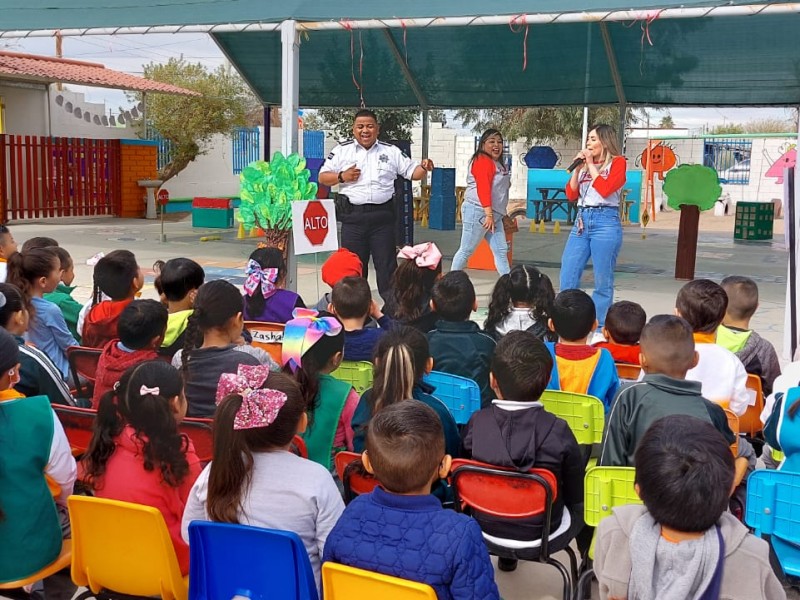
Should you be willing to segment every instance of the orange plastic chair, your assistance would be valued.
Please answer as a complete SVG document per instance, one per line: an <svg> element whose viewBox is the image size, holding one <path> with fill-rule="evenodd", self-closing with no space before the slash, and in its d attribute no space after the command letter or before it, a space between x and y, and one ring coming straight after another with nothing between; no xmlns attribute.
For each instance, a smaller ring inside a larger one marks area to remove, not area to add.
<svg viewBox="0 0 800 600"><path fill-rule="evenodd" d="M361 454L353 452L343 451L337 453L334 458L334 465L338 476L343 485L345 504L349 504L356 496L369 493L380 484L376 478L365 471L361 462Z"/></svg>
<svg viewBox="0 0 800 600"><path fill-rule="evenodd" d="M70 372L75 385L75 398L91 399L93 392L97 368L102 351L101 349L79 346L69 346L66 351ZM83 381L89 382L84 387Z"/></svg>
<svg viewBox="0 0 800 600"><path fill-rule="evenodd" d="M736 437L735 441L730 446L734 458L738 457L738 442L740 431L740 418L728 408L723 408L730 428Z"/></svg>
<svg viewBox="0 0 800 600"><path fill-rule="evenodd" d="M156 596L166 600L188 600L188 578L181 575L176 554L161 512L153 507L105 499L72 495L68 500L73 539L72 578L76 585L89 587L95 595L104 590L132 596Z"/></svg>
<svg viewBox="0 0 800 600"><path fill-rule="evenodd" d="M64 405L50 404L56 414L65 432L74 456L80 456L86 452L91 441L93 434L94 422L98 411L93 409L73 407Z"/></svg>
<svg viewBox="0 0 800 600"><path fill-rule="evenodd" d="M285 324L254 321L245 321L244 326L250 333L252 337L251 345L262 349L269 353L272 358L279 364L281 364L282 354L282 343Z"/></svg>
<svg viewBox="0 0 800 600"><path fill-rule="evenodd" d="M622 363L616 363L616 367L619 378L634 381L638 380L641 372L641 366L639 365Z"/></svg>
<svg viewBox="0 0 800 600"><path fill-rule="evenodd" d="M437 596L434 589L428 585L391 576L368 571L331 562L325 562L322 567L322 586L326 600L436 600Z"/></svg>
<svg viewBox="0 0 800 600"><path fill-rule="evenodd" d="M0 590L7 590L20 588L34 583L40 580L50 576L70 566L72 559L72 539L65 539L62 543L62 548L57 558L51 563L28 577L18 580L0 583Z"/></svg>
<svg viewBox="0 0 800 600"><path fill-rule="evenodd" d="M307 446L304 439L300 435L295 435L292 441L291 451L301 457L307 459L308 455Z"/></svg>
<svg viewBox="0 0 800 600"><path fill-rule="evenodd" d="M744 414L739 417L740 432L752 438L763 430L763 423L761 422L760 415L764 408L764 397L761 380L759 376L754 374L748 374L746 386L750 390L754 391L756 395L756 400L754 405L748 406Z"/></svg>
<svg viewBox="0 0 800 600"><path fill-rule="evenodd" d="M201 462L205 464L211 461L213 456L213 430L212 428L213 420L208 418L193 418L185 417L179 426L179 431L188 436L194 446L196 454Z"/></svg>
<svg viewBox="0 0 800 600"><path fill-rule="evenodd" d="M569 544L571 540L560 540L560 544L552 545L550 540L551 530L551 511L559 492L556 476L546 469L533 469L524 473L470 460L455 459L451 471L456 510L477 515L480 524L480 514L490 515L511 521L538 516L543 517L543 528L540 546L522 549L508 547L484 537L484 542L491 553L502 557L521 560L533 560L551 565L559 571L563 581L563 596L565 600L571 598L571 574L564 565L550 556L554 553L563 550L569 555L572 578L577 579L577 558Z"/></svg>

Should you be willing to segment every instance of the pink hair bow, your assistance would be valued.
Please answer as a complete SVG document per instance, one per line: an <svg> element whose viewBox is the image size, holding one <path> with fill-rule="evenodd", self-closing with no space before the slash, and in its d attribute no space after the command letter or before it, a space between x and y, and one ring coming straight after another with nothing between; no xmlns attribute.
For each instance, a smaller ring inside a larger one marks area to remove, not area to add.
<svg viewBox="0 0 800 600"><path fill-rule="evenodd" d="M156 387L150 388L144 385L140 386L140 396L152 395L157 396L160 394L160 388Z"/></svg>
<svg viewBox="0 0 800 600"><path fill-rule="evenodd" d="M426 268L434 270L438 267L442 258L442 254L434 242L428 242L411 246L405 246L398 253L397 258L410 260L414 260L416 265L421 268Z"/></svg>
<svg viewBox="0 0 800 600"><path fill-rule="evenodd" d="M278 277L280 271L276 268L262 268L257 261L250 259L247 264L246 271L247 278L243 286L245 291L248 296L253 296L260 285L263 296L265 299L274 294L276 290L276 284Z"/></svg>
<svg viewBox="0 0 800 600"><path fill-rule="evenodd" d="M273 423L287 400L286 394L278 390L261 388L269 375L270 371L268 366L262 365L253 366L247 365L240 365L236 374L224 373L220 376L216 394L217 405L226 397L232 394L236 394L242 396L242 404L235 416L233 426L234 430L241 430L266 427Z"/></svg>
<svg viewBox="0 0 800 600"><path fill-rule="evenodd" d="M342 330L342 323L334 317L319 317L316 310L301 308L296 308L293 312L293 318L286 323L282 345L282 365L292 364L297 367L301 366L302 356L317 342L324 336L337 336Z"/></svg>

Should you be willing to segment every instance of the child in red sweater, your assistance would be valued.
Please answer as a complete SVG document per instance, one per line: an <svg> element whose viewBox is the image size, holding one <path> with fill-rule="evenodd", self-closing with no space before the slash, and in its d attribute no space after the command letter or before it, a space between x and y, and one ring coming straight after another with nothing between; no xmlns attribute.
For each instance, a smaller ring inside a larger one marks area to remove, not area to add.
<svg viewBox="0 0 800 600"><path fill-rule="evenodd" d="M168 311L160 302L153 300L141 300L128 304L120 315L118 325L119 339L114 339L107 343L99 360L91 406L97 408L103 395L110 391L128 368L149 360L159 359L157 351L164 337L168 320Z"/></svg>
<svg viewBox="0 0 800 600"><path fill-rule="evenodd" d="M643 308L638 303L627 301L620 301L613 304L609 309L602 332L607 341L594 344L598 348L607 348L616 363L639 365L640 361L639 357L640 351L639 341L643 328L647 321L647 317Z"/></svg>

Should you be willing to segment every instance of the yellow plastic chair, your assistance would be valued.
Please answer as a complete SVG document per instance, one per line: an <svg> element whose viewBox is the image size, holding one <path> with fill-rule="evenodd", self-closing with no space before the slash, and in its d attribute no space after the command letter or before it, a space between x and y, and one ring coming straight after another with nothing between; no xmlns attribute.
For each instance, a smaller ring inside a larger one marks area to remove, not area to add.
<svg viewBox="0 0 800 600"><path fill-rule="evenodd" d="M25 586L30 585L40 580L50 576L70 566L72 559L72 539L65 539L62 543L62 548L57 558L51 563L26 578L18 580L0 583L0 590L7 590L21 588Z"/></svg>
<svg viewBox="0 0 800 600"><path fill-rule="evenodd" d="M540 399L546 410L566 421L576 438L579 445L601 444L605 422L604 406L598 398L592 396L556 390L545 390Z"/></svg>
<svg viewBox="0 0 800 600"><path fill-rule="evenodd" d="M436 600L437 596L433 588L428 585L330 562L325 562L322 567L322 584L325 600Z"/></svg>
<svg viewBox="0 0 800 600"><path fill-rule="evenodd" d="M343 361L337 369L330 374L335 378L350 383L359 395L363 394L366 390L372 387L373 381L373 363L365 361Z"/></svg>
<svg viewBox="0 0 800 600"><path fill-rule="evenodd" d="M188 600L188 577L182 577L171 539L161 512L153 507L118 501L73 495L68 500L73 539L72 579L76 585L89 587L95 595L104 590L135 596L156 596L168 600Z"/></svg>
<svg viewBox="0 0 800 600"><path fill-rule="evenodd" d="M606 467L595 467L588 469L585 476L584 505L584 519L587 526L596 528L602 519L611 515L613 507L631 504L643 504L634 488L635 476L635 469L631 467ZM589 558L594 559L596 532L589 550Z"/></svg>

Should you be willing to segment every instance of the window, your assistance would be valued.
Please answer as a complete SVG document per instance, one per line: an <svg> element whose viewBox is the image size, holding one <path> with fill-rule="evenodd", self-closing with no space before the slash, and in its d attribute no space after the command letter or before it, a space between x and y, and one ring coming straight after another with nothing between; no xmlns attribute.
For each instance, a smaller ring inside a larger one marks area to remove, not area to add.
<svg viewBox="0 0 800 600"><path fill-rule="evenodd" d="M720 183L736 185L749 185L751 158L751 151L752 143L750 139L705 139L704 144L704 156L703 165L716 169Z"/></svg>

